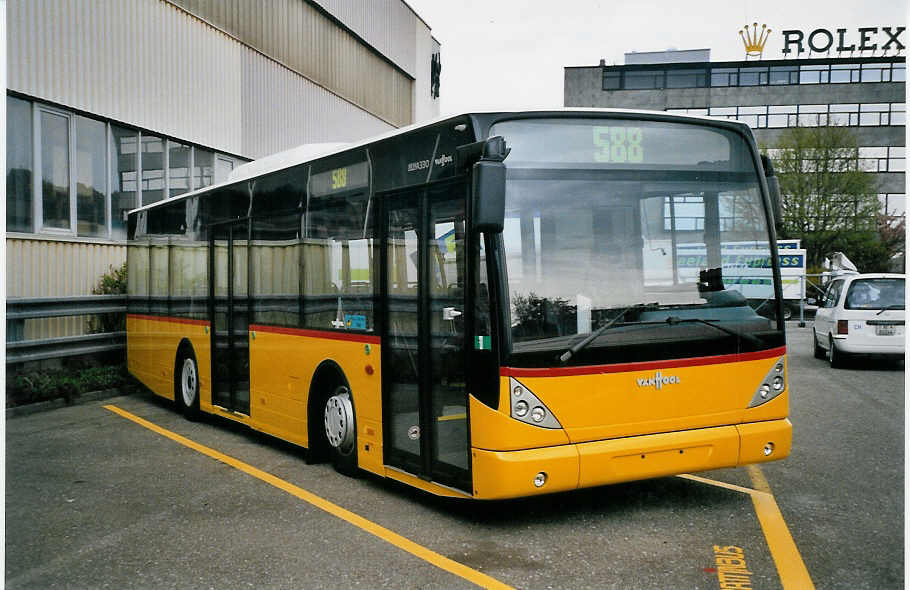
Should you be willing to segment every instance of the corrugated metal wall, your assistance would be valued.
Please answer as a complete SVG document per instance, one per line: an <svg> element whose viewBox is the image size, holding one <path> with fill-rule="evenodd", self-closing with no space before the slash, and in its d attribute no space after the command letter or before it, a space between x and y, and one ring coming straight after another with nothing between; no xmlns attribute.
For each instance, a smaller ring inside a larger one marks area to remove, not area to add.
<svg viewBox="0 0 910 590"><path fill-rule="evenodd" d="M411 122L412 82L312 7L298 0L275 0L249 26L285 52L290 48L311 60L319 75L357 105L345 100L164 0L9 0L8 5L8 88L22 93L253 159L302 143L342 141L369 136ZM231 18L242 20L257 3L233 0L206 5L226 10L234 6ZM284 23L287 16L277 8L283 6L300 17L294 23ZM368 103L379 105L372 114L359 109ZM293 7L302 7L319 17L305 17ZM269 32L282 31L277 37Z"/></svg>
<svg viewBox="0 0 910 590"><path fill-rule="evenodd" d="M242 116L239 88L241 45L228 36L171 5L157 0L132 1L112 0L10 0L7 4L8 34L8 87L19 92L235 153L242 153L242 139L239 126L226 122L239 120Z"/></svg>
<svg viewBox="0 0 910 590"><path fill-rule="evenodd" d="M277 60L314 81L396 126L402 126L412 123L410 79L305 0L169 0L231 34L244 43ZM414 70L414 51L413 44L416 16L398 0L378 0L364 3L338 2L339 20L355 22L359 28L350 27L366 40L376 39L380 45L374 47L407 73Z"/></svg>
<svg viewBox="0 0 910 590"><path fill-rule="evenodd" d="M346 142L387 132L392 126L349 103L339 99L326 90L300 77L289 77L282 66L253 51L245 51L243 62L243 104L248 115L243 118L244 144L249 153L262 155L294 147L300 144L300 137L306 137L315 142Z"/></svg>
<svg viewBox="0 0 910 590"><path fill-rule="evenodd" d="M408 5L400 0L311 0L336 18L381 53L414 78L420 78L414 45L410 40L414 38L416 28L424 25Z"/></svg>
<svg viewBox="0 0 910 590"><path fill-rule="evenodd" d="M114 268L119 268L126 260L126 245L58 241L39 239L27 239L9 238L6 241L7 297L37 297L90 295L102 275ZM81 317L25 321L24 339L56 337L86 333L86 319Z"/></svg>

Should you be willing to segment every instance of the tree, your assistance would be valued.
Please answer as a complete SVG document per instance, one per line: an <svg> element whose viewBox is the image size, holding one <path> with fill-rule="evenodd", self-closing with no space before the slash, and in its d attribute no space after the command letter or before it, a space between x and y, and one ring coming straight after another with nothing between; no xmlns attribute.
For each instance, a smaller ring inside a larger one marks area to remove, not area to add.
<svg viewBox="0 0 910 590"><path fill-rule="evenodd" d="M840 248L855 262L857 258L884 258L883 264L892 255L882 245L876 222L880 209L873 176L859 168L857 141L849 129L839 126L820 127L793 127L783 131L775 148L766 151L772 159L780 182L782 214L777 226L779 235L784 238L800 238L807 251L807 266L819 267L827 254ZM860 248L863 255L850 250Z"/></svg>

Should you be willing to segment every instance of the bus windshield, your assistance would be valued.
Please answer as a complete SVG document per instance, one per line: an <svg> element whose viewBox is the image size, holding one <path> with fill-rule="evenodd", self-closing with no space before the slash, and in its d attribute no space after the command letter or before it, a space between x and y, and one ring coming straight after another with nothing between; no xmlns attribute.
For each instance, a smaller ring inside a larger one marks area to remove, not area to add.
<svg viewBox="0 0 910 590"><path fill-rule="evenodd" d="M771 322L752 309L763 305L776 310L767 219L752 147L741 135L723 128L697 124L626 119L590 119L554 118L504 121L493 125L489 135L503 135L512 151L507 158L506 216L503 234L513 352L560 351L610 323L590 348L597 349L601 341L622 345L638 343L729 339L741 334L740 345L755 347L760 334L777 332ZM778 337L767 345L779 345Z"/></svg>

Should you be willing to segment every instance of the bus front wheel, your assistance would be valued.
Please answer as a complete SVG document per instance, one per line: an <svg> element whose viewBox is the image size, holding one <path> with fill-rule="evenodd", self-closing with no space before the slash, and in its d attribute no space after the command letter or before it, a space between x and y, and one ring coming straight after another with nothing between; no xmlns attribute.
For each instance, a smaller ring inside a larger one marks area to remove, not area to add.
<svg viewBox="0 0 910 590"><path fill-rule="evenodd" d="M188 420L197 420L200 414L199 399L199 376L198 366L192 351L186 350L180 356L176 365L177 369L176 373L175 400L178 408Z"/></svg>
<svg viewBox="0 0 910 590"><path fill-rule="evenodd" d="M339 473L351 476L356 475L357 469L356 442L356 423L353 402L350 392L346 386L342 385L337 387L334 392L326 401L324 409L324 430L334 467Z"/></svg>

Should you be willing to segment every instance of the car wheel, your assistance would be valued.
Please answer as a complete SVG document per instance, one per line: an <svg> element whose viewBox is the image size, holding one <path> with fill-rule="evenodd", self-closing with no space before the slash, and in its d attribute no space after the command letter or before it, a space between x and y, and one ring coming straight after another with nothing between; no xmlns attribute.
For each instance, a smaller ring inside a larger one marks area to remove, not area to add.
<svg viewBox="0 0 910 590"><path fill-rule="evenodd" d="M177 362L178 372L176 376L175 399L179 408L185 417L190 420L197 420L200 414L199 403L199 375L197 362L192 352L185 352Z"/></svg>
<svg viewBox="0 0 910 590"><path fill-rule="evenodd" d="M324 430L326 441L330 450L333 465L337 472L354 477L357 473L356 432L356 422L352 397L347 387L342 385L336 388L331 396L326 400L324 408Z"/></svg>
<svg viewBox="0 0 910 590"><path fill-rule="evenodd" d="M832 368L843 368L846 360L846 354L837 350L833 337L829 336L829 348L827 352L828 362Z"/></svg>
<svg viewBox="0 0 910 590"><path fill-rule="evenodd" d="M822 360L826 359L826 352L823 347L820 346L818 340L814 327L812 333L813 339L814 357L817 359Z"/></svg>

